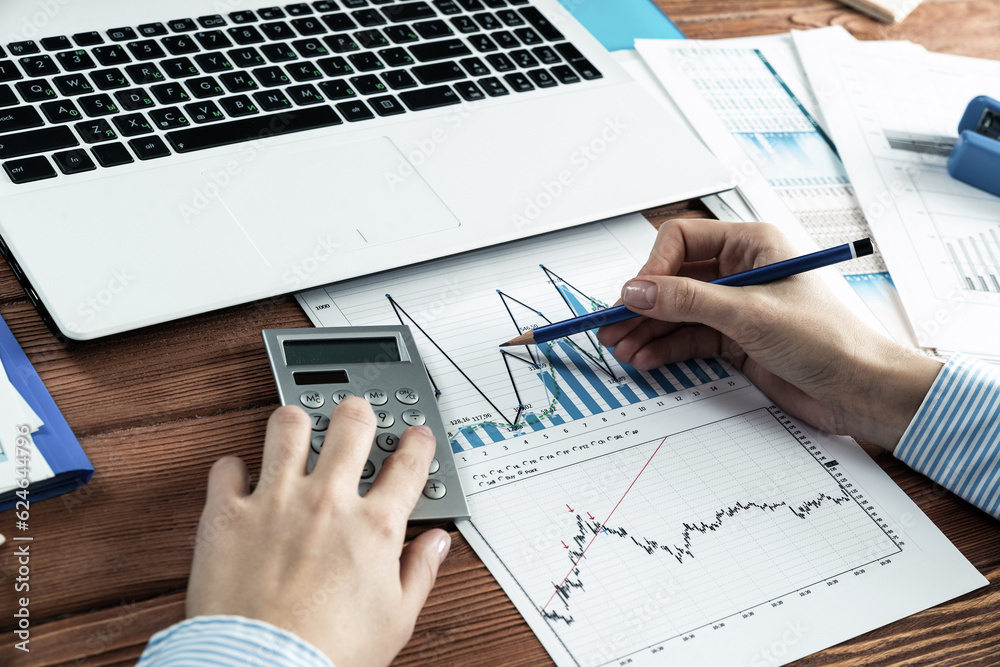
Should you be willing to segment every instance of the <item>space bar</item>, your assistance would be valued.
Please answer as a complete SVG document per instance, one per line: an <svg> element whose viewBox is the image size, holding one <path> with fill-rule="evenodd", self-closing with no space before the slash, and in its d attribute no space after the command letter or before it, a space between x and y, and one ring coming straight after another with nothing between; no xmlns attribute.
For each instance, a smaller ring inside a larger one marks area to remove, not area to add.
<svg viewBox="0 0 1000 667"><path fill-rule="evenodd" d="M184 153L213 148L256 139L282 135L329 126L337 125L343 122L331 107L317 106L277 114L257 116L227 123L216 123L167 133L166 137L178 153Z"/></svg>

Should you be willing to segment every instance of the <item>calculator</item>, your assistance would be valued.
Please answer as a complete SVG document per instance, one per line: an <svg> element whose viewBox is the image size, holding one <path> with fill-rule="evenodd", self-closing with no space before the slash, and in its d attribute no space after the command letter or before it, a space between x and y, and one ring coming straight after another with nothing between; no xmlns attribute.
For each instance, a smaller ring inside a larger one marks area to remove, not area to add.
<svg viewBox="0 0 1000 667"><path fill-rule="evenodd" d="M468 517L469 512L443 421L436 402L436 396L408 326L382 326L263 330L262 335L282 404L302 406L312 417L312 434L306 472L311 472L321 451L333 408L348 396L360 396L368 401L376 415L377 431L359 483L359 492L362 496L370 489L385 460L397 448L402 431L410 425L428 425L436 438L436 450L422 494L410 516L411 521L445 520Z"/></svg>

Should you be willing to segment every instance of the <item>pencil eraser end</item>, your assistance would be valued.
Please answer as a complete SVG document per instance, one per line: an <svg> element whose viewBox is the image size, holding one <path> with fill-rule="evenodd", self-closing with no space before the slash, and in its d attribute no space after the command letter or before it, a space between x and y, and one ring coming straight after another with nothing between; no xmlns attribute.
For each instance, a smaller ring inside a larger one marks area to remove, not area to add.
<svg viewBox="0 0 1000 667"><path fill-rule="evenodd" d="M872 240L870 238L866 238L853 243L856 256L859 257L871 255L874 253L874 248Z"/></svg>

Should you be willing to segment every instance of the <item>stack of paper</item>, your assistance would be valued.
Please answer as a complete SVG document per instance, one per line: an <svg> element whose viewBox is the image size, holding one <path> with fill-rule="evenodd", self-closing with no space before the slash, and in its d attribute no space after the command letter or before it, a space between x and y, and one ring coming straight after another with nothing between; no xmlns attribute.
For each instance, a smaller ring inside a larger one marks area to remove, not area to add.
<svg viewBox="0 0 1000 667"><path fill-rule="evenodd" d="M885 23L892 23L901 21L907 16L920 4L921 0L880 0L876 2L869 0L840 0L845 4L865 13Z"/></svg>

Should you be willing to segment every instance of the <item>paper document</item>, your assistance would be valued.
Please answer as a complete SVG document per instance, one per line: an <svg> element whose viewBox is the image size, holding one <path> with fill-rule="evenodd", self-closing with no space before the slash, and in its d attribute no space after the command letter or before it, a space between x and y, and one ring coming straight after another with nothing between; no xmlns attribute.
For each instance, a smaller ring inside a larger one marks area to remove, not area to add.
<svg viewBox="0 0 1000 667"><path fill-rule="evenodd" d="M818 247L829 247L872 235L836 150L815 114L818 104L801 69L789 34L726 40L673 42L658 40L637 40L637 49L694 126L699 136L728 167L738 174L739 189L760 219L777 225L794 238L797 224ZM916 343L877 245L875 256L839 265L837 269L852 286L878 324L897 341L912 345ZM821 30L832 43L853 43L853 39L841 28Z"/></svg>
<svg viewBox="0 0 1000 667"><path fill-rule="evenodd" d="M312 290L297 296L316 325L334 326L400 323L410 326L435 387L472 514L457 525L559 665L782 664L988 583L852 440L818 434L784 415L730 365L712 358L689 360L644 373L618 362L587 333L534 348L499 349L498 344L534 326L605 307L645 261L655 233L642 216L629 216Z"/></svg>
<svg viewBox="0 0 1000 667"><path fill-rule="evenodd" d="M1000 62L915 51L903 55L873 44L833 44L809 32L795 34L797 46L814 88L825 90L823 105L834 139L887 264L920 345L943 350L996 355L999 351L994 323L1000 323L1000 198L950 178L945 166L965 106L976 95L1000 96Z"/></svg>

